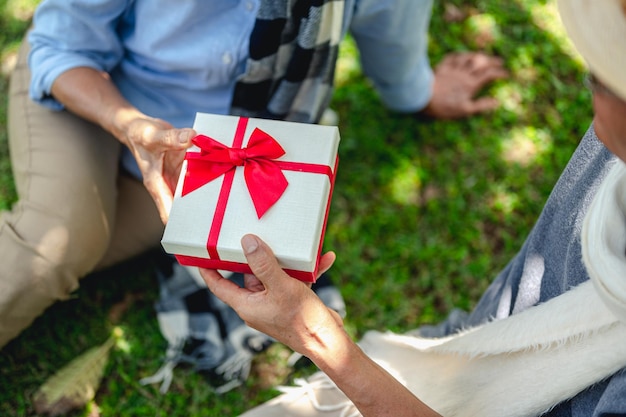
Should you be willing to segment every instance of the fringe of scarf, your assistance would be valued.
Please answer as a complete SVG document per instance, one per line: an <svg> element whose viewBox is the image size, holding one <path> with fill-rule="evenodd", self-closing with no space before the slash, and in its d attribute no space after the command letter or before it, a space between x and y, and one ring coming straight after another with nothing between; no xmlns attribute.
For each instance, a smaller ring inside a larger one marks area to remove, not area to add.
<svg viewBox="0 0 626 417"><path fill-rule="evenodd" d="M602 184L585 218L582 233L583 258L591 279L556 298L505 319L494 321L446 338L431 339L388 333L368 332L360 343L362 348L427 404L446 417L463 416L500 417L504 413L508 416L537 416L613 374L626 366L626 350L622 347L626 337L626 165L618 161Z"/></svg>
<svg viewBox="0 0 626 417"><path fill-rule="evenodd" d="M241 116L288 120L298 122L317 123L330 101L333 89L334 75L343 22L344 0L263 0L250 39L250 51L245 73L238 81L235 87L231 109L232 114Z"/></svg>

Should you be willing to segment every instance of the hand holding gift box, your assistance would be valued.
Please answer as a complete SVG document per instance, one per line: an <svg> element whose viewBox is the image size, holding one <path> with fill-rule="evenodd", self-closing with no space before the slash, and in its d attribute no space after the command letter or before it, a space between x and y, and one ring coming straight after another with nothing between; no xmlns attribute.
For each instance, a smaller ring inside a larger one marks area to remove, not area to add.
<svg viewBox="0 0 626 417"><path fill-rule="evenodd" d="M193 127L198 134L187 153L162 241L162 245L167 252L175 254L181 264L246 273L250 271L240 245L241 237L249 233L259 236L271 246L279 262L288 274L303 281L314 282L316 278L338 160L339 131L336 127L230 116L224 116L198 113Z"/></svg>

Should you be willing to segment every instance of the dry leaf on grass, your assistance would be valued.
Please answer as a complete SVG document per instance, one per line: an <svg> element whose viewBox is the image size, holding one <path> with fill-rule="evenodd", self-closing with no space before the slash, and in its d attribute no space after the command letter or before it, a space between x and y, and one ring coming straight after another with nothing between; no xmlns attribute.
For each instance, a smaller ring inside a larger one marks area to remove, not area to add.
<svg viewBox="0 0 626 417"><path fill-rule="evenodd" d="M111 337L101 345L90 349L73 360L47 380L36 392L33 399L37 414L46 414L50 416L56 416L64 414L72 410L83 407L93 399L99 387L109 356L110 351L116 340L121 334L121 330L116 329Z"/></svg>

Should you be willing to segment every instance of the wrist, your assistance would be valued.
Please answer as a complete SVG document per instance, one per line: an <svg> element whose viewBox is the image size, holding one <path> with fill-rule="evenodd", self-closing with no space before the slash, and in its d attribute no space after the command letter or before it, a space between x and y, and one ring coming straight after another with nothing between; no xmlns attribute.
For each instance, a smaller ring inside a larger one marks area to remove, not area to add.
<svg viewBox="0 0 626 417"><path fill-rule="evenodd" d="M314 341L307 346L307 352L304 354L310 359L322 370L328 374L339 373L348 364L350 360L356 357L361 350L347 333L343 327L338 325L324 328L317 331L314 336Z"/></svg>
<svg viewBox="0 0 626 417"><path fill-rule="evenodd" d="M128 131L131 124L134 120L145 117L139 110L129 105L120 105L118 106L114 106L107 111L102 112L102 118L100 122L100 125L128 147Z"/></svg>

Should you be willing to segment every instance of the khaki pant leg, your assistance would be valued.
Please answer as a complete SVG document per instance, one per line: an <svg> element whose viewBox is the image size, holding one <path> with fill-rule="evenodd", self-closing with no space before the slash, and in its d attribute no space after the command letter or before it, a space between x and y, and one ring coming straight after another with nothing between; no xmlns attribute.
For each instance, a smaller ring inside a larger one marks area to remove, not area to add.
<svg viewBox="0 0 626 417"><path fill-rule="evenodd" d="M9 144L18 200L11 211L0 214L0 289L0 347L16 336L56 300L66 299L78 286L78 279L93 271L110 252L110 262L125 258L123 253L108 249L113 235L116 241L125 241L124 234L116 229L116 214L124 211L118 203L118 182L125 184L127 180L118 179L121 144L100 128L69 113L52 111L32 102L27 95L30 76L26 62L28 49L25 41L11 79L9 101ZM124 227L133 230L133 217L123 216ZM130 255L138 253L141 249L129 248ZM123 196L133 187L123 186ZM134 218L145 220L138 212ZM126 242L146 240L137 239Z"/></svg>
<svg viewBox="0 0 626 417"><path fill-rule="evenodd" d="M105 255L95 269L102 269L159 246L164 227L153 199L140 181L125 175L120 175L118 182L118 199L116 211L116 220L110 245Z"/></svg>

